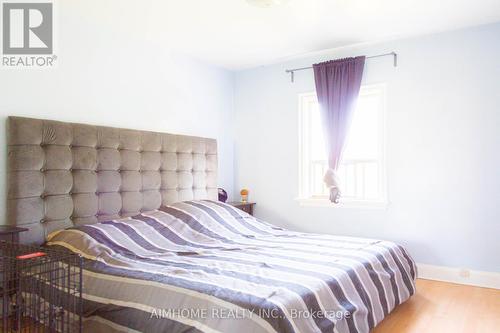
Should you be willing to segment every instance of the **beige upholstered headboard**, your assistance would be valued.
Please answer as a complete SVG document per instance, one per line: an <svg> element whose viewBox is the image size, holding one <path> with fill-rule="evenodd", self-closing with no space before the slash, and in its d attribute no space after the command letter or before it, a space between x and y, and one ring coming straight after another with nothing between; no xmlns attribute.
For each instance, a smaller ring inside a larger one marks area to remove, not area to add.
<svg viewBox="0 0 500 333"><path fill-rule="evenodd" d="M41 244L49 232L76 225L91 224L103 220L134 215L144 211L154 210L163 204L192 199L217 199L217 140L186 136L35 119L15 117L9 117L7 126L8 142L8 155L7 178L8 182L7 209L8 224L26 227L31 230L21 234L21 242Z"/></svg>

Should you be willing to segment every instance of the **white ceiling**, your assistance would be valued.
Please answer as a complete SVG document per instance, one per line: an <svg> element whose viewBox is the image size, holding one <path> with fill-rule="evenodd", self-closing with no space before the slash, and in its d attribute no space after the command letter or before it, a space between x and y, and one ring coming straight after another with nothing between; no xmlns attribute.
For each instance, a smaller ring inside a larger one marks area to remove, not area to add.
<svg viewBox="0 0 500 333"><path fill-rule="evenodd" d="M285 5L266 9L250 6L243 0L151 0L135 2L137 16L147 15L147 30L151 35L177 50L207 62L230 69L241 69L276 62L298 54L365 42L457 29L468 26L500 21L500 0L291 0Z"/></svg>

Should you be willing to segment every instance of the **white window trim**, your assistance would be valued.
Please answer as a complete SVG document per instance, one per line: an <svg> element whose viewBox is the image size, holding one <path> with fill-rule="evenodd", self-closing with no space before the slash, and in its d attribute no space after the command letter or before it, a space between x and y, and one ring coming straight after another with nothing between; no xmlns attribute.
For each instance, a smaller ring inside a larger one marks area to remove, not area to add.
<svg viewBox="0 0 500 333"><path fill-rule="evenodd" d="M303 154L308 154L308 145L303 143L305 136L303 132L303 124L305 118L308 122L309 118L304 115L305 109L302 104L305 103L318 100L315 92L300 93L298 96L298 120L299 134L298 138L299 152L299 180L299 196L295 199L300 206L311 207L327 207L338 208L361 209L386 209L389 204L387 192L387 182L386 171L387 165L386 132L387 110L387 87L385 83L363 85L362 89L366 91L383 91L383 101L382 114L380 118L380 144L379 148L382 152L380 173L381 185L381 195L380 199L374 200L365 200L346 198L341 198L339 204L334 204L330 202L328 197L318 196L302 197L306 190L305 178L309 177L308 164L304 162Z"/></svg>
<svg viewBox="0 0 500 333"><path fill-rule="evenodd" d="M328 198L296 198L295 201L298 202L300 206L307 207L322 207L333 208L356 209L369 209L384 210L388 207L390 203L386 200L360 200L346 199L342 200L342 197L339 203L335 204L331 202Z"/></svg>

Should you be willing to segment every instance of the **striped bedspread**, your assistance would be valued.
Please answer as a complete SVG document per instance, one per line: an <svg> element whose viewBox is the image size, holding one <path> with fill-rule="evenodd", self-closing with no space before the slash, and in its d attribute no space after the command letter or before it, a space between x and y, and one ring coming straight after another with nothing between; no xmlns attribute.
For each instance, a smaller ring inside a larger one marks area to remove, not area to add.
<svg viewBox="0 0 500 333"><path fill-rule="evenodd" d="M284 332L288 333L333 332L345 333L368 332L399 304L408 299L415 291L415 264L404 248L393 243L385 241L295 232L279 228L255 218L229 205L211 201L186 201L133 217L77 227L49 234L47 245L64 247L89 259L84 275L85 332L216 332L233 333Z"/></svg>

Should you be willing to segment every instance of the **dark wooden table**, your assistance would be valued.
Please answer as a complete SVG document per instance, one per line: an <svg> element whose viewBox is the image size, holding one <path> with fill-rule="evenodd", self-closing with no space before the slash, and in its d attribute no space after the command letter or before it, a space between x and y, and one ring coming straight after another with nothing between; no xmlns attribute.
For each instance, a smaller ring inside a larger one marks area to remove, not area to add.
<svg viewBox="0 0 500 333"><path fill-rule="evenodd" d="M22 232L30 230L26 228L25 228L7 225L0 225L0 240L3 240L14 243L18 243L19 241L19 234Z"/></svg>
<svg viewBox="0 0 500 333"><path fill-rule="evenodd" d="M251 215L253 215L254 205L257 203L251 202L242 202L237 201L233 202L228 202L228 204L233 206Z"/></svg>

